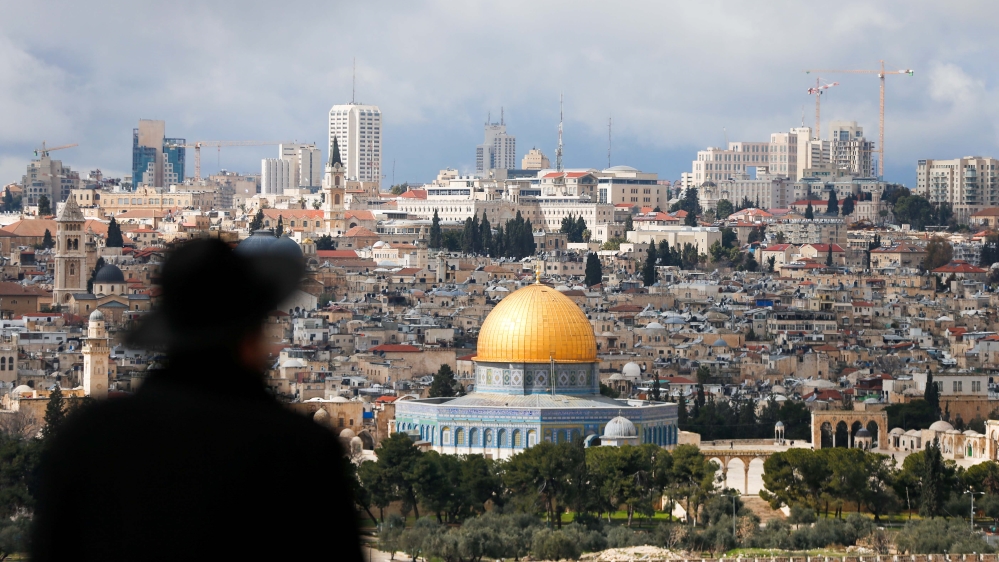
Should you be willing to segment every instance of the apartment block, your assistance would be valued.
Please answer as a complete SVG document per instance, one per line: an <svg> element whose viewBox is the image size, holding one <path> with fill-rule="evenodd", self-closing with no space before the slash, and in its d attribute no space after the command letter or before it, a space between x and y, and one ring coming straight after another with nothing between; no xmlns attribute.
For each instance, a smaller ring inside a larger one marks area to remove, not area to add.
<svg viewBox="0 0 999 562"><path fill-rule="evenodd" d="M999 206L999 159L979 156L968 156L962 158L947 160L919 160L917 164L917 181L916 192L935 204L946 203L951 204L956 219L961 223L969 222L971 215L988 207Z"/></svg>

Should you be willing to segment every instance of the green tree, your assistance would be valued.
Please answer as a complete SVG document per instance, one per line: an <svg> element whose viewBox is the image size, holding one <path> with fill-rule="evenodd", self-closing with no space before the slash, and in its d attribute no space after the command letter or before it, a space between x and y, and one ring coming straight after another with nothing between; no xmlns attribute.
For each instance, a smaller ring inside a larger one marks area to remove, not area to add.
<svg viewBox="0 0 999 562"><path fill-rule="evenodd" d="M630 213L626 216L625 223L625 232L632 231L634 230L633 219L631 214Z"/></svg>
<svg viewBox="0 0 999 562"><path fill-rule="evenodd" d="M283 219L283 215L279 215L275 232L275 237L280 237L283 235L284 231Z"/></svg>
<svg viewBox="0 0 999 562"><path fill-rule="evenodd" d="M618 237L610 237L601 247L601 249L606 250L613 250L615 251L620 249L620 244L627 241L626 239Z"/></svg>
<svg viewBox="0 0 999 562"><path fill-rule="evenodd" d="M684 218L684 222L685 226L689 226L693 227L698 225L697 219L697 215L693 213L688 211Z"/></svg>
<svg viewBox="0 0 999 562"><path fill-rule="evenodd" d="M324 234L316 240L316 249L319 250L324 250L324 251L336 249L336 244L332 236L328 234Z"/></svg>
<svg viewBox="0 0 999 562"><path fill-rule="evenodd" d="M845 199L841 211L843 216L849 216L854 212L855 208L855 196L851 195Z"/></svg>
<svg viewBox="0 0 999 562"><path fill-rule="evenodd" d="M943 513L944 503L950 494L949 475L941 454L938 441L936 439L924 450L923 469L920 482L920 495L919 514L924 517L935 517Z"/></svg>
<svg viewBox="0 0 999 562"><path fill-rule="evenodd" d="M838 215L839 213L839 206L838 201L835 190L831 190L829 193L826 212L827 214Z"/></svg>
<svg viewBox="0 0 999 562"><path fill-rule="evenodd" d="M677 402L678 406L678 427L685 429L689 427L688 424L689 420L688 415L688 411L686 397L681 393L678 398Z"/></svg>
<svg viewBox="0 0 999 562"><path fill-rule="evenodd" d="M932 370L928 370L927 374L926 385L923 398L928 405L932 408L935 414L939 415L940 409L939 399L940 393L939 389L936 383L934 383Z"/></svg>
<svg viewBox="0 0 999 562"><path fill-rule="evenodd" d="M725 219L734 212L733 204L727 199L722 199L717 202L716 207L716 217L719 219Z"/></svg>
<svg viewBox="0 0 999 562"><path fill-rule="evenodd" d="M704 384L710 379L711 373L710 368L706 365L700 365L696 372L696 378L699 384Z"/></svg>
<svg viewBox="0 0 999 562"><path fill-rule="evenodd" d="M928 225L933 223L935 214L932 204L925 198L919 195L903 195L897 199L893 211L897 222L901 224L909 224L913 230L922 230Z"/></svg>
<svg viewBox="0 0 999 562"><path fill-rule="evenodd" d="M45 229L43 236L42 248L49 249L53 248L55 246L55 242L49 229Z"/></svg>
<svg viewBox="0 0 999 562"><path fill-rule="evenodd" d="M4 193L3 206L5 212L14 212L14 202L12 194L9 188L6 188Z"/></svg>
<svg viewBox="0 0 999 562"><path fill-rule="evenodd" d="M746 258L745 262L742 267L743 270L751 272L756 272L759 268L759 264L755 258L754 252L751 251L746 253Z"/></svg>
<svg viewBox="0 0 999 562"><path fill-rule="evenodd" d="M585 279L584 283L589 287L602 283L602 264L597 254L590 252L592 253L588 253L585 268Z"/></svg>
<svg viewBox="0 0 999 562"><path fill-rule="evenodd" d="M264 214L262 209L258 209L258 210L254 217L251 221L249 225L249 230L252 232L263 228L264 218Z"/></svg>
<svg viewBox="0 0 999 562"><path fill-rule="evenodd" d="M721 230L722 237L721 240L721 246L727 249L735 247L738 245L738 237L735 231L730 228L726 227Z"/></svg>
<svg viewBox="0 0 999 562"><path fill-rule="evenodd" d="M767 266L767 272L769 273L773 273L775 269L775 264L776 258L775 256L771 256L766 260Z"/></svg>
<svg viewBox="0 0 999 562"><path fill-rule="evenodd" d="M377 450L378 462L383 473L384 482L392 491L392 495L402 503L402 510L405 514L412 510L416 518L420 517L415 485L415 468L422 453L416 448L408 435L401 433L395 433L384 439Z"/></svg>
<svg viewBox="0 0 999 562"><path fill-rule="evenodd" d="M457 388L458 384L453 371L449 365L443 364L435 374L429 390L429 396L433 398L438 397L452 397L458 394Z"/></svg>
<svg viewBox="0 0 999 562"><path fill-rule="evenodd" d="M102 257L98 257L95 263L95 267L92 271L87 283L87 292L92 294L94 279L98 271L105 265L105 261Z"/></svg>
<svg viewBox="0 0 999 562"><path fill-rule="evenodd" d="M480 252L484 254L491 254L492 246L492 229L487 217L487 213L483 211L482 219L478 226L479 226L479 232L478 241L480 248Z"/></svg>
<svg viewBox="0 0 999 562"><path fill-rule="evenodd" d="M39 216L44 216L51 215L52 213L50 200L45 194L39 197L37 204Z"/></svg>
<svg viewBox="0 0 999 562"><path fill-rule="evenodd" d="M650 241L650 242L642 272L643 285L647 287L656 283L658 279L658 272L656 268L656 263L658 258L656 248L655 241Z"/></svg>
<svg viewBox="0 0 999 562"><path fill-rule="evenodd" d="M651 396L652 400L658 402L662 400L662 393L661 384L658 376L655 376L653 382L651 392Z"/></svg>
<svg viewBox="0 0 999 562"><path fill-rule="evenodd" d="M111 219L108 226L108 232L105 245L106 247L119 248L123 247L124 243L120 226L117 222L115 217L112 215Z"/></svg>
<svg viewBox="0 0 999 562"><path fill-rule="evenodd" d="M948 241L935 235L929 242L925 249L926 255L920 267L927 271L931 271L949 263L953 257L953 247Z"/></svg>
<svg viewBox="0 0 999 562"><path fill-rule="evenodd" d="M430 248L439 249L442 247L442 234L440 224L440 220L437 209L435 207L429 234L429 239L428 243Z"/></svg>
<svg viewBox="0 0 999 562"><path fill-rule="evenodd" d="M53 435L57 434L64 424L66 417L66 409L65 402L60 388L57 384L50 393L44 416L45 425L43 429L43 436L48 439Z"/></svg>
<svg viewBox="0 0 999 562"><path fill-rule="evenodd" d="M833 256L832 243L828 244L828 250L825 262L826 267L831 267L833 264Z"/></svg>
<svg viewBox="0 0 999 562"><path fill-rule="evenodd" d="M404 184L399 184L391 186L390 193L397 196L402 194L408 191L409 187L407 183L402 183Z"/></svg>
<svg viewBox="0 0 999 562"><path fill-rule="evenodd" d="M814 211L810 201L809 201L806 207L805 211L804 218L810 220L814 219Z"/></svg>

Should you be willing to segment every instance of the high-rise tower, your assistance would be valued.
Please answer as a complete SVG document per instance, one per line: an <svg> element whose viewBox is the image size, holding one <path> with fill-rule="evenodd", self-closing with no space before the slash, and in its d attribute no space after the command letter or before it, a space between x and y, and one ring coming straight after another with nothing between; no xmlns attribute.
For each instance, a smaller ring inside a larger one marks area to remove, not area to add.
<svg viewBox="0 0 999 562"><path fill-rule="evenodd" d="M89 317L87 337L82 350L84 367L83 372L83 386L85 395L98 399L107 397L109 382L109 371L110 351L104 317L100 310L94 310Z"/></svg>
<svg viewBox="0 0 999 562"><path fill-rule="evenodd" d="M65 305L72 293L87 293L87 258L86 233L84 232L85 218L78 206L74 196L70 195L56 218L56 250L52 300L54 305Z"/></svg>
<svg viewBox="0 0 999 562"><path fill-rule="evenodd" d="M331 153L335 138L338 142L346 178L366 182L380 182L381 176L382 149L381 145L382 131L382 114L377 106L367 105L348 104L333 106L329 113L329 146Z"/></svg>

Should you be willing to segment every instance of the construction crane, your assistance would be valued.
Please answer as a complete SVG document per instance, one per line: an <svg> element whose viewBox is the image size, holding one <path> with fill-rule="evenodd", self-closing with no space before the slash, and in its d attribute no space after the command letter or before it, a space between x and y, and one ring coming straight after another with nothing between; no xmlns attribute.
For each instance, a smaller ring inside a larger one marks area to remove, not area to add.
<svg viewBox="0 0 999 562"><path fill-rule="evenodd" d="M59 146L50 148L46 146L46 142L44 140L40 147L34 150L34 155L37 157L47 157L49 152L59 150L70 148L78 146L76 143Z"/></svg>
<svg viewBox="0 0 999 562"><path fill-rule="evenodd" d="M823 85L821 83L822 78L816 78L816 86L808 89L807 92L810 95L815 95L815 99L816 107L815 111L816 115L815 136L816 140L821 140L820 129L820 102L821 96L825 90L839 85L839 82L834 82Z"/></svg>
<svg viewBox="0 0 999 562"><path fill-rule="evenodd" d="M805 70L806 73L823 73L827 74L838 73L863 74L877 74L880 80L880 100L879 123L879 144L877 150L879 157L878 167L879 169L879 176L884 177L884 111L885 89L885 76L890 74L895 75L903 75L914 76L914 70L908 69L893 71L886 71L884 65L884 60L880 61L880 70L829 70L825 69L817 70Z"/></svg>
<svg viewBox="0 0 999 562"><path fill-rule="evenodd" d="M192 144L169 144L168 147L173 148L195 148L195 177L198 182L201 178L201 147L216 147L220 153L221 147L246 146L268 146L284 144L288 144L290 141L196 141Z"/></svg>

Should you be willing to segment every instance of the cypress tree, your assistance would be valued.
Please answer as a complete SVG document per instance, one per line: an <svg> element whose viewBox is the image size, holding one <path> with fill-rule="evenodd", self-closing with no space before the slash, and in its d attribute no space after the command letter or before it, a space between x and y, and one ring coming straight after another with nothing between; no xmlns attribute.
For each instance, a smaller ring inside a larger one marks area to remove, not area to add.
<svg viewBox="0 0 999 562"><path fill-rule="evenodd" d="M659 265L664 266L668 266L672 265L672 255L670 247L667 240L663 240L659 246L658 255L658 261Z"/></svg>
<svg viewBox="0 0 999 562"><path fill-rule="evenodd" d="M452 397L457 395L457 383L453 371L449 365L443 364L434 375L429 392L430 398L441 397Z"/></svg>
<svg viewBox="0 0 999 562"><path fill-rule="evenodd" d="M642 270L642 277L644 286L648 287L656 283L658 277L656 268L657 254L655 243L654 240L650 242L645 263Z"/></svg>
<svg viewBox="0 0 999 562"><path fill-rule="evenodd" d="M926 382L926 386L924 390L924 399L934 410L938 416L940 412L939 399L939 390L933 380L933 374L931 370L928 370Z"/></svg>
<svg viewBox="0 0 999 562"><path fill-rule="evenodd" d="M471 237L472 253L477 254L482 253L482 242L480 232L480 225L477 215L473 215L471 222L470 231Z"/></svg>
<svg viewBox="0 0 999 562"><path fill-rule="evenodd" d="M43 236L42 247L46 249L49 249L55 246L55 242L54 241L51 233L49 229L45 229Z"/></svg>
<svg viewBox="0 0 999 562"><path fill-rule="evenodd" d="M835 190L831 190L830 193L827 205L827 214L839 215L839 207L837 198Z"/></svg>
<svg viewBox="0 0 999 562"><path fill-rule="evenodd" d="M105 247L114 247L119 248L123 247L123 238L120 227L115 218L112 214L112 216L108 226L108 232Z"/></svg>
<svg viewBox="0 0 999 562"><path fill-rule="evenodd" d="M924 452L924 462L921 483L919 514L923 517L934 517L942 513L945 501L949 493L946 484L945 468L939 447L939 441L936 438Z"/></svg>
<svg viewBox="0 0 999 562"><path fill-rule="evenodd" d="M652 400L657 402L661 401L661 383L657 374L654 379L651 394Z"/></svg>
<svg viewBox="0 0 999 562"><path fill-rule="evenodd" d="M64 423L66 416L64 400L60 388L57 384L50 394L49 399L44 416L45 426L43 430L43 436L47 438L57 433Z"/></svg>
<svg viewBox="0 0 999 562"><path fill-rule="evenodd" d="M262 209L258 209L258 210L251 222L250 223L249 228L250 232L262 229L264 220L264 214Z"/></svg>
<svg viewBox="0 0 999 562"><path fill-rule="evenodd" d="M598 257L595 253L588 253L585 269L585 282L586 286L592 286L602 283L602 265Z"/></svg>
<svg viewBox="0 0 999 562"><path fill-rule="evenodd" d="M508 256L505 245L505 235L503 225L498 225L495 236L493 237L491 249L494 257L506 257Z"/></svg>
<svg viewBox="0 0 999 562"><path fill-rule="evenodd" d="M628 214L625 220L625 232L632 231L634 230L632 214Z"/></svg>
<svg viewBox="0 0 999 562"><path fill-rule="evenodd" d="M277 226L275 231L275 235L276 237L280 237L283 235L284 231L283 220L283 216L279 214L279 220L278 218Z"/></svg>
<svg viewBox="0 0 999 562"><path fill-rule="evenodd" d="M496 255L493 251L492 234L492 230L485 210L483 213L482 220L479 226L479 241L481 253L485 254Z"/></svg>
<svg viewBox="0 0 999 562"><path fill-rule="evenodd" d="M854 211L855 205L855 198L852 194L844 200L842 208L842 215L847 216L851 215Z"/></svg>
<svg viewBox="0 0 999 562"><path fill-rule="evenodd" d="M43 195L38 199L38 212L39 216L51 215L51 205L49 200L47 196Z"/></svg>
<svg viewBox="0 0 999 562"><path fill-rule="evenodd" d="M828 246L828 250L826 258L826 266L832 267L833 263L833 253L832 246L831 242Z"/></svg>
<svg viewBox="0 0 999 562"><path fill-rule="evenodd" d="M809 201L806 208L805 212L804 217L809 220L814 219L814 211L810 201Z"/></svg>
<svg viewBox="0 0 999 562"><path fill-rule="evenodd" d="M691 211L687 211L687 214L684 220L684 225L693 227L697 225L697 217L695 213Z"/></svg>
<svg viewBox="0 0 999 562"><path fill-rule="evenodd" d="M584 237L584 233L587 229L586 221L581 214L577 217L574 233L575 231L576 238L575 242L585 242Z"/></svg>
<svg viewBox="0 0 999 562"><path fill-rule="evenodd" d="M470 254L474 251L473 227L472 220L470 217L465 220L461 241L461 251L465 254ZM477 229L475 233L477 235Z"/></svg>
<svg viewBox="0 0 999 562"><path fill-rule="evenodd" d="M536 248L533 235L533 227L530 220L525 220L521 233L521 247L522 257L530 256L535 254Z"/></svg>
<svg viewBox="0 0 999 562"><path fill-rule="evenodd" d="M678 404L678 427L681 429L686 429L688 426L688 415L687 402L685 396L681 393L679 396L677 404Z"/></svg>
<svg viewBox="0 0 999 562"><path fill-rule="evenodd" d="M432 222L429 234L429 247L437 249L441 248L442 242L442 236L440 224L440 220L437 209L435 207Z"/></svg>
<svg viewBox="0 0 999 562"><path fill-rule="evenodd" d="M12 212L14 209L13 197L9 188L8 187L5 191L3 205L5 212Z"/></svg>

